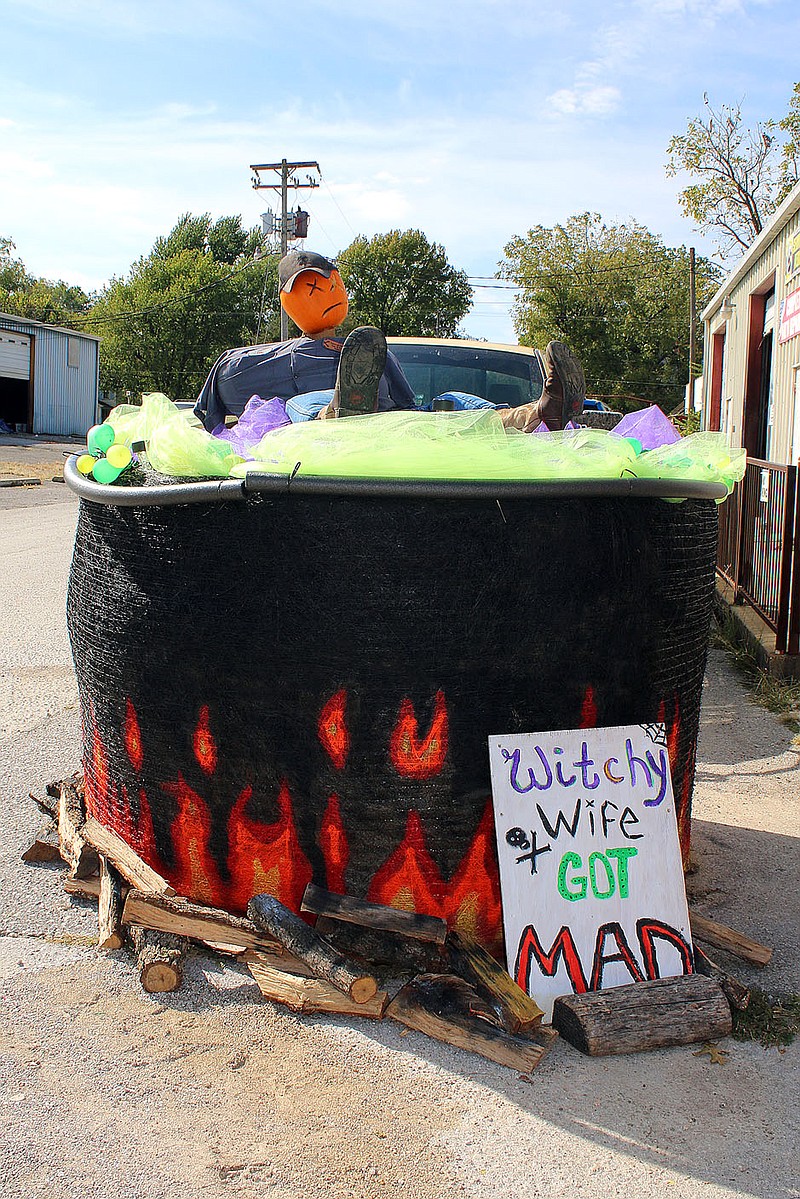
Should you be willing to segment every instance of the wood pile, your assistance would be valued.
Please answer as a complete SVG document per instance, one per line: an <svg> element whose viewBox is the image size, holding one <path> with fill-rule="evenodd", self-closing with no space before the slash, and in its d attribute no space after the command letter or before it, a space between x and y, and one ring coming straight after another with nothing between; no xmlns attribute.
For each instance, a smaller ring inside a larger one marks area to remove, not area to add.
<svg viewBox="0 0 800 1199"><path fill-rule="evenodd" d="M142 988L151 993L175 991L182 983L184 957L191 944L243 961L264 997L300 1013L333 1013L394 1021L528 1075L539 1064L559 1034L590 1056L713 1040L730 1032L732 1011L746 1008L750 993L695 945L695 974L557 999L551 1027L542 1025L542 1011L487 951L464 934L448 930L444 920L327 892L309 883L301 906L313 925L268 894L252 896L246 918L185 899L116 834L85 813L81 775L48 784L43 798L30 794L49 820L21 857L30 864L62 860L68 868L63 887L68 895L98 902L98 946L105 949L133 948ZM772 951L724 926L691 913L693 937L763 966Z"/></svg>

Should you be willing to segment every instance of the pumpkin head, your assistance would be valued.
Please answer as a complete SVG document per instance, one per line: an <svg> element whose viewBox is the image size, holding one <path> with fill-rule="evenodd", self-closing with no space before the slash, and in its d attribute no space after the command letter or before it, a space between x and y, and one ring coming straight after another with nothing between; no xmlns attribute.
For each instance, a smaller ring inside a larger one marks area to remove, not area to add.
<svg viewBox="0 0 800 1199"><path fill-rule="evenodd" d="M328 277L317 270L307 268L295 276L288 287L280 291L280 299L283 308L304 334L312 336L336 327L345 319L348 311L348 297L342 280L337 270L332 268Z"/></svg>

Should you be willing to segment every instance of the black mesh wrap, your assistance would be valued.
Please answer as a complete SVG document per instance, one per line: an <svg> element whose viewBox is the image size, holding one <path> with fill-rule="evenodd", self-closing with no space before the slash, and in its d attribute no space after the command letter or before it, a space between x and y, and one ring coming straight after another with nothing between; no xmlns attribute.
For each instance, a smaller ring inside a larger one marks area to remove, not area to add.
<svg viewBox="0 0 800 1199"><path fill-rule="evenodd" d="M251 882L295 904L310 876L320 885L387 900L378 886L401 843L411 846L437 900L422 899L409 882L399 899L457 920L443 893L469 890L467 854L488 817L488 734L667 720L683 850L688 853L690 799L713 587L717 520L713 501L639 498L425 499L298 495L288 491L221 503L116 507L82 499L68 593L68 622L84 718L84 762L91 806L182 889L240 910ZM432 775L399 771L394 757L410 746L397 731L401 715L413 716L421 745L445 710L448 750ZM278 874L236 859L245 842L230 833L233 809L257 838L285 833L288 794L295 841L284 839ZM493 848L484 836L483 870L492 876L492 915L474 908L489 901L486 880L478 880L466 921L489 944L500 935ZM335 695L349 738L345 759L337 758L318 731L321 712ZM326 858L335 813L337 870ZM197 755L212 739L213 757Z"/></svg>

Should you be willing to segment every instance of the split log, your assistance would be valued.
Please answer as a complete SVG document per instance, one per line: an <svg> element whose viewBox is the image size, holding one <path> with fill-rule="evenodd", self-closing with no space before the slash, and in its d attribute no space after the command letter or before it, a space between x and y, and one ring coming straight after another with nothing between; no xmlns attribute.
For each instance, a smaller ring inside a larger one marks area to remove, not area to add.
<svg viewBox="0 0 800 1199"><path fill-rule="evenodd" d="M313 1013L322 1012L382 1018L388 997L384 991L377 991L368 1001L361 1003L354 1002L338 988L320 979L303 976L279 968L271 961L256 953L248 953L245 960L252 975L263 995L272 1001L280 1003L299 1013Z"/></svg>
<svg viewBox="0 0 800 1199"><path fill-rule="evenodd" d="M512 1034L488 1021L486 1006L473 987L455 975L419 975L404 986L386 1010L386 1015L408 1027L424 1033L440 1041L468 1050L499 1064L527 1073L536 1067L548 1051L556 1037L551 1030L538 1029L525 1038Z"/></svg>
<svg viewBox="0 0 800 1199"><path fill-rule="evenodd" d="M44 796L39 796L32 791L29 792L29 797L38 807L44 815L57 819L58 815L59 801L59 793L54 796L50 793L49 788L52 784L48 784Z"/></svg>
<svg viewBox="0 0 800 1199"><path fill-rule="evenodd" d="M294 970L298 964L277 940L263 935L250 920L233 915L223 910L200 905L180 897L145 893L133 888L127 895L123 916L123 923L137 925L154 930L182 936L219 946L233 946L265 952L272 957L285 957L289 969Z"/></svg>
<svg viewBox="0 0 800 1199"><path fill-rule="evenodd" d="M37 864L61 860L60 846L57 822L53 820L42 827L31 844L22 854L20 859L29 864Z"/></svg>
<svg viewBox="0 0 800 1199"><path fill-rule="evenodd" d="M60 793L63 782L68 782L73 784L81 795L83 791L83 776L81 772L76 772L64 780L56 780L46 783L44 789L45 793L42 797L31 791L29 793L29 797L45 815L58 819Z"/></svg>
<svg viewBox="0 0 800 1199"><path fill-rule="evenodd" d="M106 857L132 886L141 890L168 895L176 895L175 889L143 860L118 834L108 829L93 817L88 817L82 830L85 840Z"/></svg>
<svg viewBox="0 0 800 1199"><path fill-rule="evenodd" d="M646 981L584 994L556 998L553 1014L553 1025L567 1041L589 1056L622 1054L716 1039L730 1034L732 1027L731 1009L723 992L716 980L698 974Z"/></svg>
<svg viewBox="0 0 800 1199"><path fill-rule="evenodd" d="M182 938L163 933L158 933L132 925L131 936L136 953L138 969L142 986L149 993L174 992L180 987L183 979L183 960L185 955L186 943Z"/></svg>
<svg viewBox="0 0 800 1199"><path fill-rule="evenodd" d="M705 976L715 978L724 992L733 1011L745 1011L749 1005L751 997L750 990L737 979L720 968L698 945L694 943L693 947L695 970Z"/></svg>
<svg viewBox="0 0 800 1199"><path fill-rule="evenodd" d="M480 945L466 935L453 931L448 935L446 948L454 972L466 980L500 1013L503 1025L510 1032L524 1034L540 1026L543 1016L542 1010L528 994L520 988L503 967Z"/></svg>
<svg viewBox="0 0 800 1199"><path fill-rule="evenodd" d="M765 966L770 962L773 952L771 948L753 940L721 923L712 920L690 910L690 922L693 937L759 967Z"/></svg>
<svg viewBox="0 0 800 1199"><path fill-rule="evenodd" d="M122 878L113 866L109 864L104 855L99 855L100 872L99 883L99 905L98 914L99 936L99 947L103 949L120 949L124 944L124 933L122 925L122 917L124 901Z"/></svg>
<svg viewBox="0 0 800 1199"><path fill-rule="evenodd" d="M299 916L292 912L271 895L261 894L252 898L247 909L248 916L256 926L266 932L302 961L316 974L346 994L357 1003L366 1003L374 997L378 990L377 981L370 975L365 973L338 951L333 945L310 928Z"/></svg>
<svg viewBox="0 0 800 1199"><path fill-rule="evenodd" d="M84 899L92 899L99 900L100 890L100 881L99 876L92 876L85 879L76 879L65 877L63 884L65 892L72 897Z"/></svg>
<svg viewBox="0 0 800 1199"><path fill-rule="evenodd" d="M72 877L85 878L97 873L99 867L95 849L89 844L86 834L86 819L82 795L78 788L72 780L64 780L60 787L58 821L60 855L68 866Z"/></svg>
<svg viewBox="0 0 800 1199"><path fill-rule="evenodd" d="M447 923L442 919L366 901L358 898L331 893L311 883L306 888L300 910L377 930L399 934L406 937L443 944L447 934Z"/></svg>
<svg viewBox="0 0 800 1199"><path fill-rule="evenodd" d="M398 934L360 926L342 921L332 917L320 916L315 926L316 932L329 940L340 953L366 966L371 972L384 978L402 978L429 972L440 972L442 968L442 947L436 943L406 938Z"/></svg>

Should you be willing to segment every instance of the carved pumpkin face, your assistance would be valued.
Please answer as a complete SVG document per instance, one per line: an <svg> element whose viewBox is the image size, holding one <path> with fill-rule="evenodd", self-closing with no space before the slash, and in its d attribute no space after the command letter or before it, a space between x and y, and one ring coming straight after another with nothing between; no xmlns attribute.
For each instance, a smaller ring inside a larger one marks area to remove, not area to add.
<svg viewBox="0 0 800 1199"><path fill-rule="evenodd" d="M333 270L328 278L316 271L310 269L301 272L294 280L290 290L281 290L280 299L283 308L304 334L313 336L336 327L345 319L348 309L348 297L342 280L337 270Z"/></svg>

